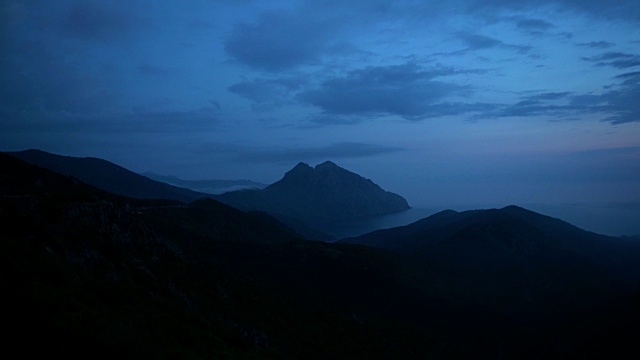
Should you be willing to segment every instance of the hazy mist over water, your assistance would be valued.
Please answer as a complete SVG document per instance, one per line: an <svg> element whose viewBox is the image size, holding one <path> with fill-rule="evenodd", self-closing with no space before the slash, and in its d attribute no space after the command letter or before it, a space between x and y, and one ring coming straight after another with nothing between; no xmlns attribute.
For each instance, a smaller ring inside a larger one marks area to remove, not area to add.
<svg viewBox="0 0 640 360"><path fill-rule="evenodd" d="M399 213L346 222L335 223L327 227L326 231L338 239L348 237L361 235L372 231L400 226L404 226L434 214L441 210L434 208L430 208L414 207L410 209Z"/></svg>

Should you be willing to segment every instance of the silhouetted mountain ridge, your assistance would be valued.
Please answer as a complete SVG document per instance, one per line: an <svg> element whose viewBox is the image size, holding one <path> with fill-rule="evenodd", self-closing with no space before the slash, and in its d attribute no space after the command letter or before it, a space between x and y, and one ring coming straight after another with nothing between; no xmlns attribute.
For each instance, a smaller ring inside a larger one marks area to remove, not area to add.
<svg viewBox="0 0 640 360"><path fill-rule="evenodd" d="M346 243L369 245L402 253L421 262L450 286L451 293L469 299L472 303L480 299L505 311L519 311L531 307L552 309L565 306L573 300L575 307L592 305L613 293L637 291L640 280L640 243L627 239L605 236L583 230L561 220L543 215L515 206L509 206L501 209L472 210L461 212L446 210L403 227L381 230L360 236L341 240Z"/></svg>
<svg viewBox="0 0 640 360"><path fill-rule="evenodd" d="M212 194L201 193L150 179L106 160L92 157L72 157L48 153L40 150L31 149L17 152L9 152L9 154L36 165L67 175L75 177L84 182L109 192L139 199L168 199L188 202L205 197L212 197Z"/></svg>

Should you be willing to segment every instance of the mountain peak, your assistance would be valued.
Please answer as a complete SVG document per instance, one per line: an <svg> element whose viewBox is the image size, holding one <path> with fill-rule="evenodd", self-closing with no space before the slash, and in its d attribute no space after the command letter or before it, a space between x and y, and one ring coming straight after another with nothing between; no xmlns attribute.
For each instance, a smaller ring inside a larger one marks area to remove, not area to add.
<svg viewBox="0 0 640 360"><path fill-rule="evenodd" d="M503 210L520 211L530 211L528 210L516 205L508 205L501 209Z"/></svg>
<svg viewBox="0 0 640 360"><path fill-rule="evenodd" d="M300 217L309 222L319 222L323 220L358 218L388 214L405 210L409 208L407 201L399 195L384 190L370 180L341 167L330 161L326 161L312 168L306 163L298 163L294 168L287 172L281 180L266 187L261 194L272 202L267 208L275 213L283 214Z"/></svg>
<svg viewBox="0 0 640 360"><path fill-rule="evenodd" d="M308 174L312 172L313 172L313 168L307 164L303 162L299 162L297 165L290 170L285 173L285 178L293 176L298 176Z"/></svg>
<svg viewBox="0 0 640 360"><path fill-rule="evenodd" d="M298 169L311 169L311 165L310 167L307 163L301 162L300 162L291 170Z"/></svg>
<svg viewBox="0 0 640 360"><path fill-rule="evenodd" d="M338 165L331 161L326 161L320 164L315 167L316 170L320 169L339 168L340 168Z"/></svg>

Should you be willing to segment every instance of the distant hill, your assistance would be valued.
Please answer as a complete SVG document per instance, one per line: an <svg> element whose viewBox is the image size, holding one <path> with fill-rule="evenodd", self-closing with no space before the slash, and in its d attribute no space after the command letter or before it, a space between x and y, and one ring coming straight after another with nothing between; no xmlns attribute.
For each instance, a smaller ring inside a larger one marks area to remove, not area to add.
<svg viewBox="0 0 640 360"><path fill-rule="evenodd" d="M345 243L360 244L386 249L405 254L421 262L450 285L450 293L465 296L473 302L482 300L501 309L554 306L579 298L586 303L597 303L602 297L613 292L637 289L640 281L640 243L632 239L605 236L583 230L561 220L542 215L516 206L510 206L500 209L475 210L462 212L446 210L403 227L375 231L361 236L340 240Z"/></svg>
<svg viewBox="0 0 640 360"><path fill-rule="evenodd" d="M542 245L571 248L576 247L585 248L585 245L590 244L606 247L611 243L633 243L629 241L621 241L621 238L602 235L581 229L564 221L512 205L501 209L472 210L461 212L450 210L445 210L405 226L379 230L356 237L340 240L346 243L363 244L387 249L407 254L419 254L431 252L435 247L442 246L453 239L464 237L480 242L484 240L501 240L505 242L512 242L516 245L523 246L525 242L535 241Z"/></svg>
<svg viewBox="0 0 640 360"><path fill-rule="evenodd" d="M154 180L173 185L189 189L195 191L210 194L221 194L225 192L238 190L251 189L262 189L268 185L250 180L223 180L213 179L191 180L186 180L173 176L160 175L152 172L147 172L140 174Z"/></svg>
<svg viewBox="0 0 640 360"><path fill-rule="evenodd" d="M318 165L314 168L304 163L300 163L286 173L282 179L268 186L262 190L246 190L229 192L216 197L221 201L241 209L266 211L276 215L296 218L314 225L321 225L330 221L363 218L399 212L410 208L406 200L399 195L384 190L370 180L340 167L332 162L328 161Z"/></svg>
<svg viewBox="0 0 640 360"><path fill-rule="evenodd" d="M34 149L7 153L30 163L62 174L72 176L84 182L106 191L125 196L143 199L167 199L187 202L206 197L211 197L211 194L202 193L156 181L128 170L123 167L102 159L90 157L77 157L63 156Z"/></svg>

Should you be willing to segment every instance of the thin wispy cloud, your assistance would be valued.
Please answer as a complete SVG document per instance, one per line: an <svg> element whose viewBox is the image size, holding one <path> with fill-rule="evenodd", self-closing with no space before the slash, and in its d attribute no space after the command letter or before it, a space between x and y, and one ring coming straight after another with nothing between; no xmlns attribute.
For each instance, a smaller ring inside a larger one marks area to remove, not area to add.
<svg viewBox="0 0 640 360"><path fill-rule="evenodd" d="M370 157L386 154L390 154L404 151L405 149L398 147L356 142L340 142L322 146L310 146L306 147L302 146L288 147L281 146L265 147L258 147L242 146L219 143L214 143L203 145L198 151L231 158L239 161L253 163L277 163L294 164L301 161L313 162L314 161L324 161L332 159L344 159Z"/></svg>
<svg viewBox="0 0 640 360"><path fill-rule="evenodd" d="M320 63L324 54L335 49L336 40L333 35L335 26L312 18L303 18L286 11L282 13L270 12L263 13L254 23L243 23L235 25L230 37L224 42L224 47L227 53L239 63L253 68L275 72L292 69L302 65L316 65Z"/></svg>
<svg viewBox="0 0 640 360"><path fill-rule="evenodd" d="M576 45L583 47L598 49L607 49L612 47L616 44L610 42L604 41L592 41L590 42L583 43L579 43Z"/></svg>
<svg viewBox="0 0 640 360"><path fill-rule="evenodd" d="M498 49L502 50L513 51L519 54L528 54L533 48L532 46L526 45L509 44L495 38L479 34L461 32L456 35L467 47L464 49L452 53L458 55L463 55L473 51L492 49Z"/></svg>
<svg viewBox="0 0 640 360"><path fill-rule="evenodd" d="M584 57L583 59L590 62L593 62L595 66L609 66L622 69L640 66L640 55L618 52L607 52L601 54L589 57Z"/></svg>

